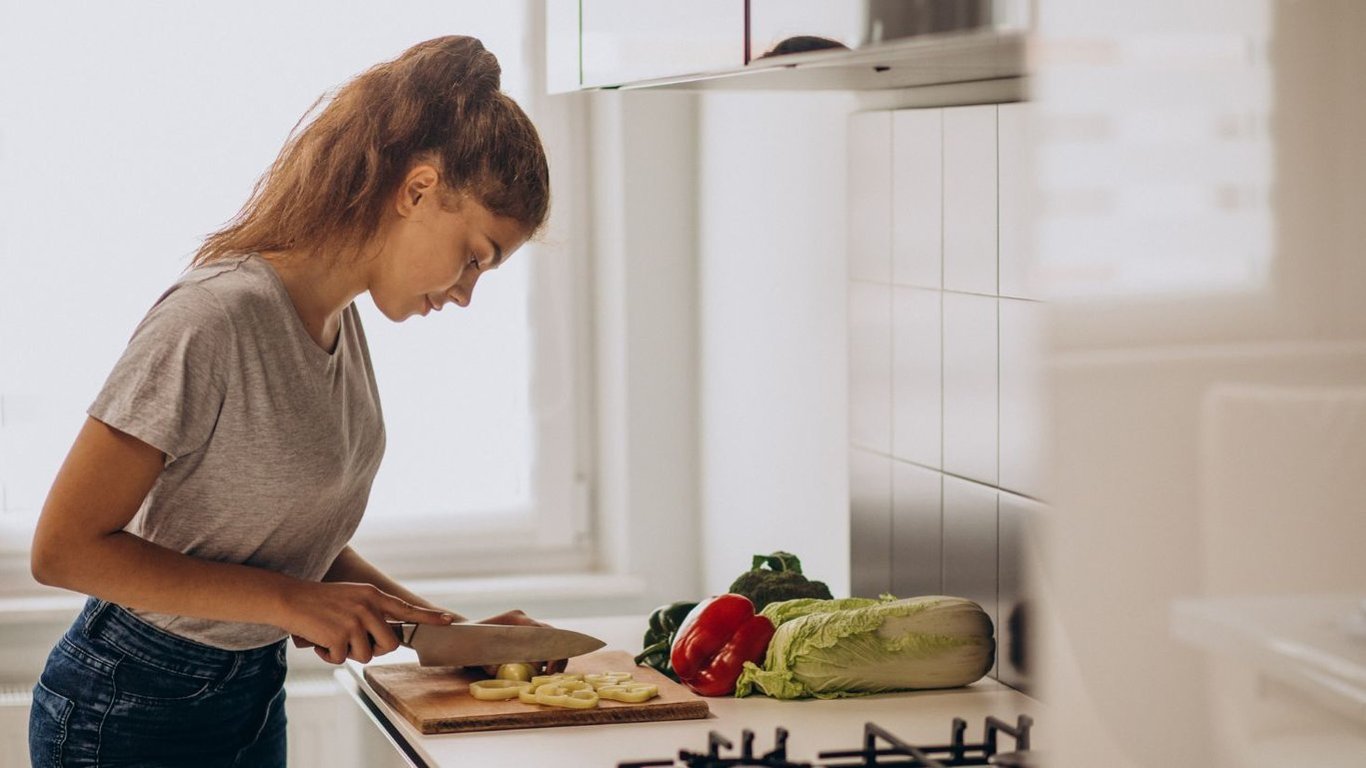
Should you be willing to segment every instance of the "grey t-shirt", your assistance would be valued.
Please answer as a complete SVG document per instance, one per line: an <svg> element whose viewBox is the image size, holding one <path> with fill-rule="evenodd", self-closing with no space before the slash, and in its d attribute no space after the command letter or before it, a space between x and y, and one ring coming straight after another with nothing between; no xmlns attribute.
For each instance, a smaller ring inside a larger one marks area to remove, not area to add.
<svg viewBox="0 0 1366 768"><path fill-rule="evenodd" d="M265 568L307 580L319 581L358 526L386 444L380 402L359 313L353 303L343 310L338 341L331 354L316 344L304 328L284 285L272 267L258 256L249 254L191 270L159 299L138 327L88 414L165 452L165 468L126 530L157 544L199 558ZM143 620L190 640L233 651L259 647L286 637L277 626L220 621L134 610Z"/></svg>

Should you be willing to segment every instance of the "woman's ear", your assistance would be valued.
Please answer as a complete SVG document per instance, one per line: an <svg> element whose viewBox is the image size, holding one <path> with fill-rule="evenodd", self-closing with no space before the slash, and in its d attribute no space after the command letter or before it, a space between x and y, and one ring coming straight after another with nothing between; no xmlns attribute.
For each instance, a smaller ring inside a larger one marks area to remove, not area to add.
<svg viewBox="0 0 1366 768"><path fill-rule="evenodd" d="M409 172L400 188L397 204L397 211L400 216L408 217L415 211L425 197L429 197L436 192L440 176L434 167L424 163L416 166Z"/></svg>

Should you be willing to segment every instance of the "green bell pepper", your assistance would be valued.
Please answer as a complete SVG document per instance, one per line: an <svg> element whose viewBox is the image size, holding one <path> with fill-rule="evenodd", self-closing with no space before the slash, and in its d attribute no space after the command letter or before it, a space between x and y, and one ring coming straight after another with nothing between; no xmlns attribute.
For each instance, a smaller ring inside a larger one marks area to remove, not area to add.
<svg viewBox="0 0 1366 768"><path fill-rule="evenodd" d="M651 613L643 640L643 651L635 657L635 663L649 666L659 671L675 681L679 679L671 664L670 655L674 638L682 622L697 604L696 602L681 601L661 606Z"/></svg>

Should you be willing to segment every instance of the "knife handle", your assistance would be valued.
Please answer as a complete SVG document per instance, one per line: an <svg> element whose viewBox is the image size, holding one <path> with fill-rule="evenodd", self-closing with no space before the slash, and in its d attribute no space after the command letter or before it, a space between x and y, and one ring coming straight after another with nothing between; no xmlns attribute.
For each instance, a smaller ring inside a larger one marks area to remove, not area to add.
<svg viewBox="0 0 1366 768"><path fill-rule="evenodd" d="M413 623L409 623L393 621L386 621L386 623L393 632L401 644L407 646L411 644L412 637L417 625Z"/></svg>

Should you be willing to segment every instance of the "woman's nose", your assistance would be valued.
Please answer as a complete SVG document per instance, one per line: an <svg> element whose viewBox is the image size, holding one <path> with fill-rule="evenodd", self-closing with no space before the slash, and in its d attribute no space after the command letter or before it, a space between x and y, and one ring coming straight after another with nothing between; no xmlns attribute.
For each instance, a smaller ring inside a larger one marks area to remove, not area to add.
<svg viewBox="0 0 1366 768"><path fill-rule="evenodd" d="M474 289L478 279L478 273L463 278L455 285L450 294L455 303L463 308L468 307L471 302Z"/></svg>

